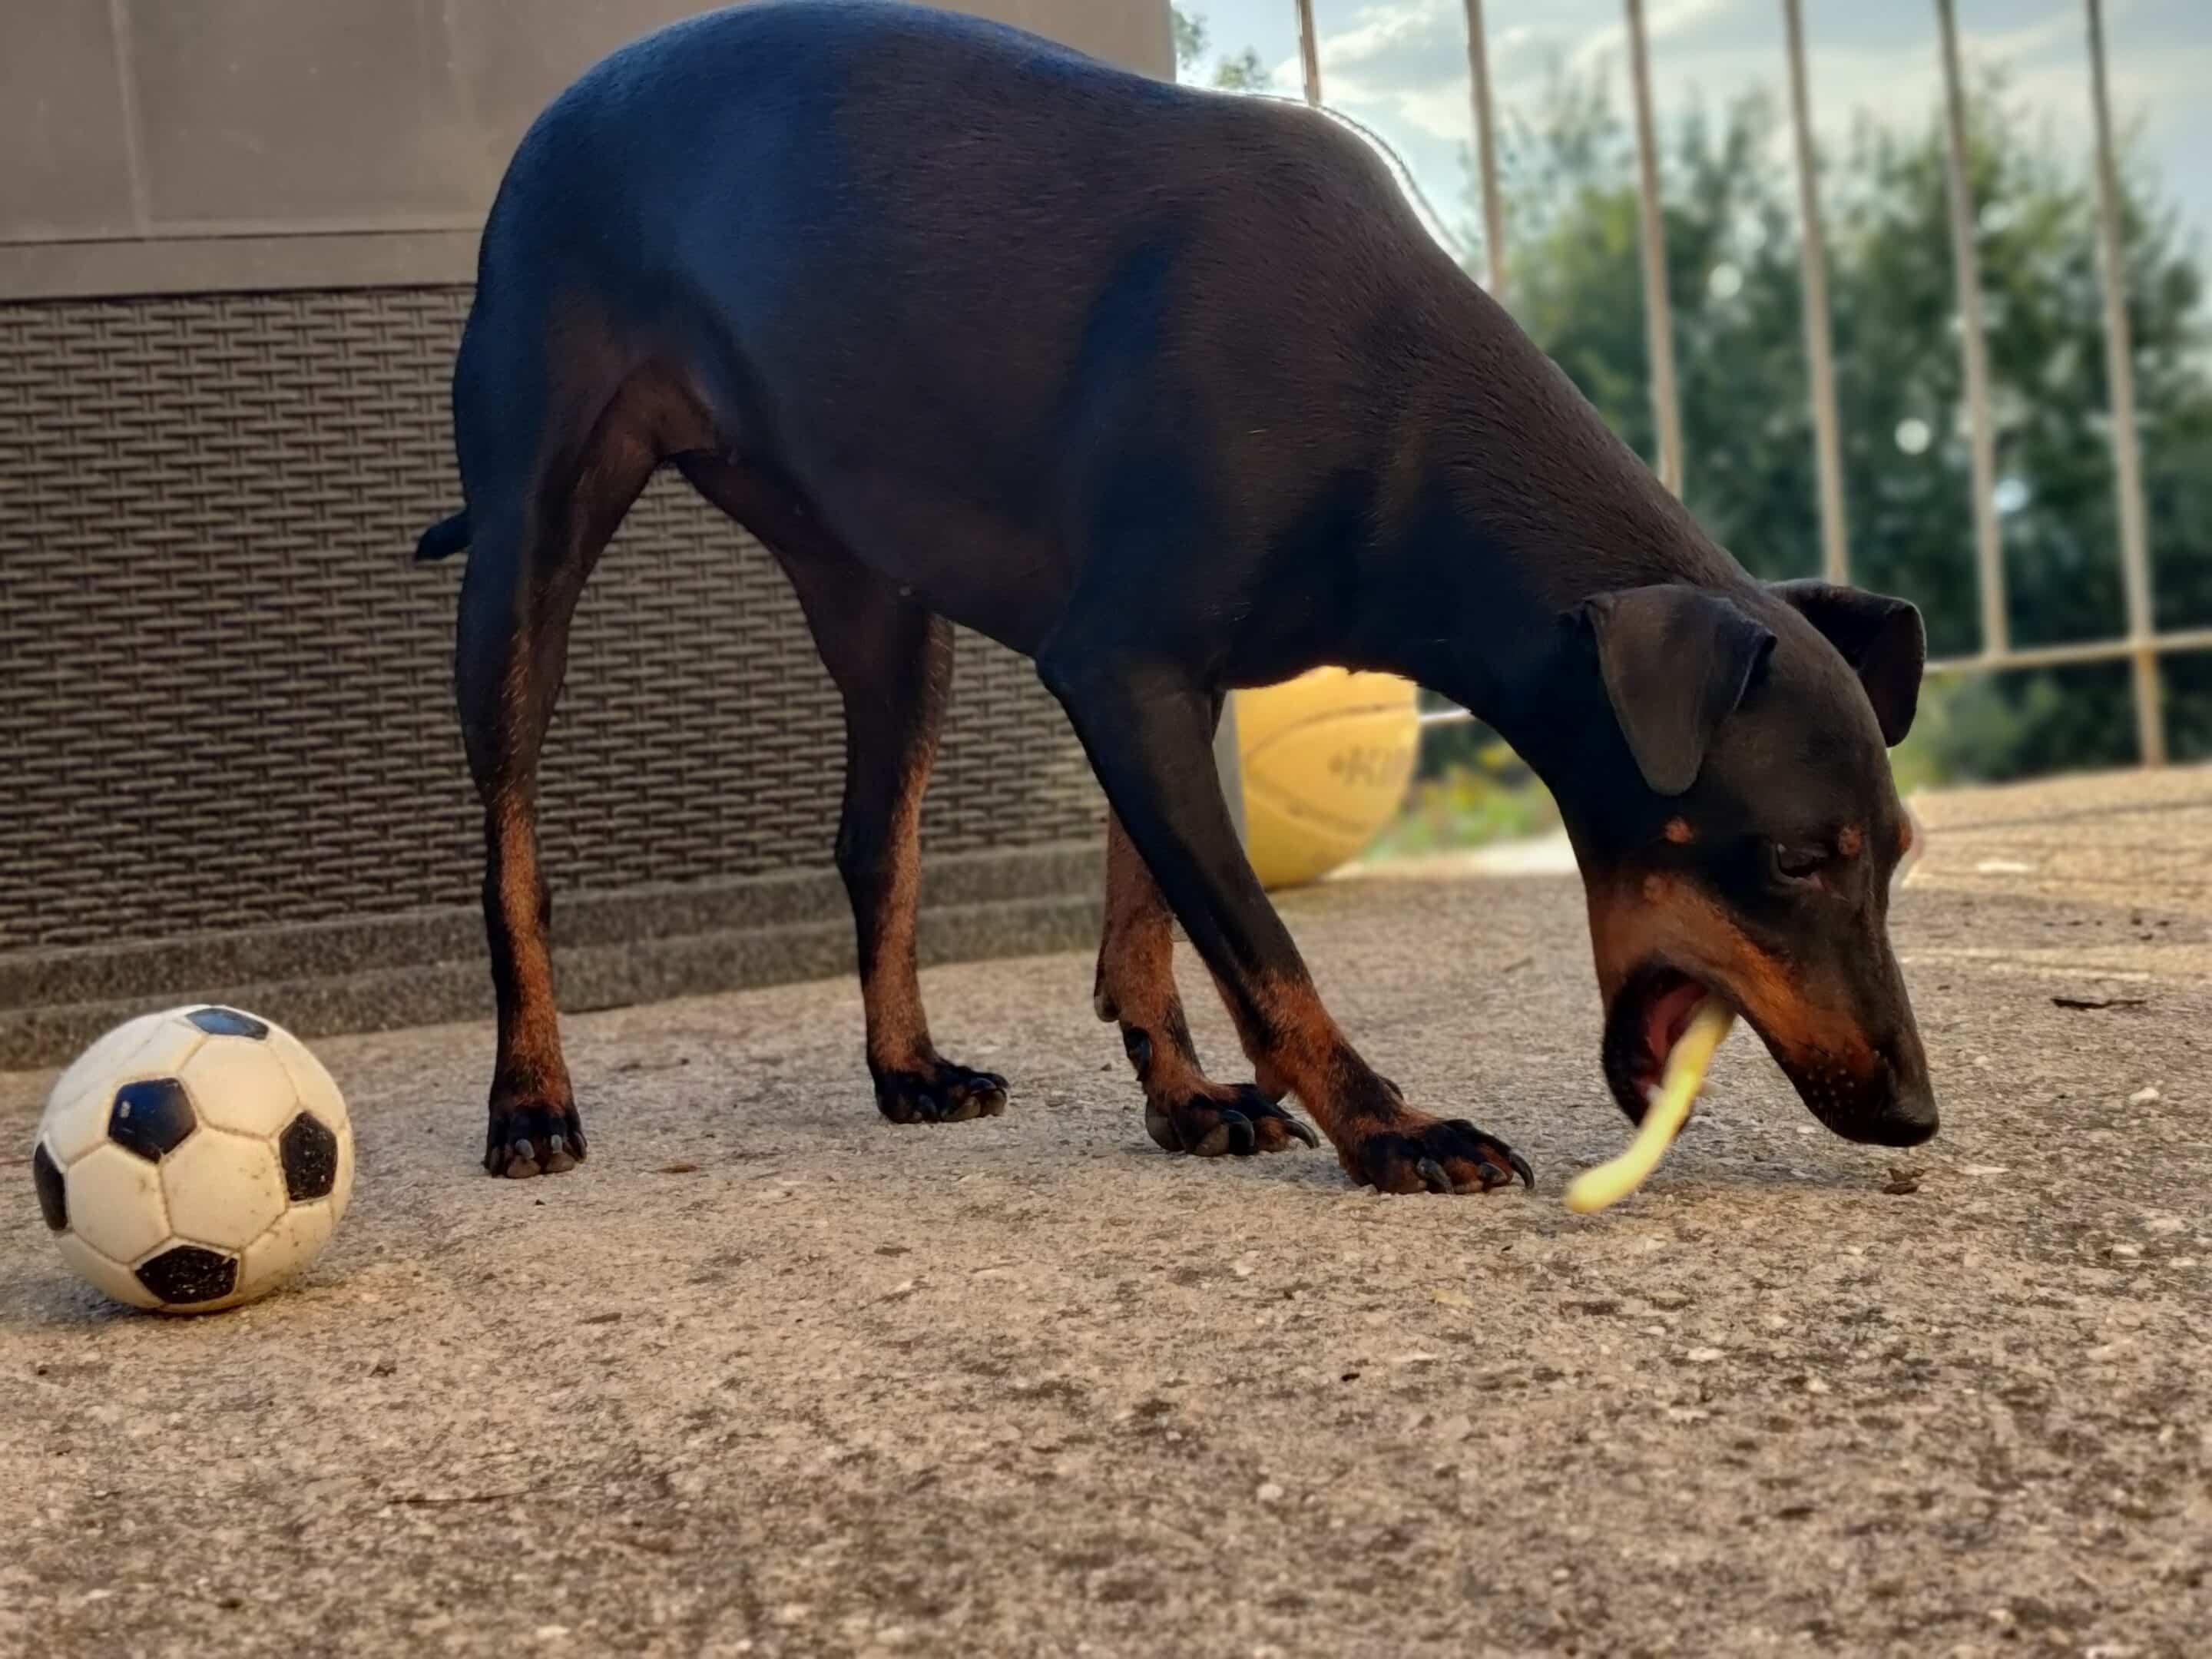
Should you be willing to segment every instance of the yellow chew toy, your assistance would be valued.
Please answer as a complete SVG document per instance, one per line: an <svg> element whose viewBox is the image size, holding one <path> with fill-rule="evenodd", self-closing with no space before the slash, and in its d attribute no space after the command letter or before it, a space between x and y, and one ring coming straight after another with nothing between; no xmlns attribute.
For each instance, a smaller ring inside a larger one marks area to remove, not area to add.
<svg viewBox="0 0 2212 1659"><path fill-rule="evenodd" d="M1716 999L1709 999L1698 1007L1668 1057L1662 1085L1650 1104L1633 1141L1622 1154L1577 1176L1567 1187L1565 1201L1570 1211L1585 1214L1606 1208L1632 1193L1650 1176L1686 1121L1714 1055L1733 1026L1734 1012Z"/></svg>

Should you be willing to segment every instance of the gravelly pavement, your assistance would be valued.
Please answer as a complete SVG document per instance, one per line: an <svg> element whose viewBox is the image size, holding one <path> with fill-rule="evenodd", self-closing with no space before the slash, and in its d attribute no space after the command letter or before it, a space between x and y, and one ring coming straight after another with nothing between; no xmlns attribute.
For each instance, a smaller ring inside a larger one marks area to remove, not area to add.
<svg viewBox="0 0 2212 1659"><path fill-rule="evenodd" d="M1089 963L1072 955L934 971L927 989L947 1052L1008 1073L1019 1098L1004 1120L927 1131L881 1124L857 1064L858 995L841 982L590 1015L570 1024L594 1157L577 1176L503 1184L474 1173L489 1031L471 1025L319 1043L353 1103L362 1158L353 1215L308 1284L254 1309L197 1322L112 1314L62 1274L18 1166L0 1186L0 1651L40 1655L398 1652L833 1655L2199 1654L2212 1650L2212 775L2203 770L1946 795L1920 804L1934 835L1897 925L1945 1103L1945 1134L1911 1155L1851 1147L1820 1133L1753 1044L1731 1043L1699 1118L1644 1195L1598 1218L1565 1213L1561 1183L1624 1138L1595 1073L1597 1012L1573 881L1424 873L1329 884L1286 907L1340 1016L1414 1098L1473 1115L1531 1156L1535 1196L1387 1200L1350 1191L1325 1152L1208 1165L1151 1149L1112 1034L1089 1017ZM0 1158L24 1150L48 1078L0 1076ZM1192 997L1209 1054L1232 1051L1210 997ZM1917 1191L1886 1192L1898 1163L1919 1167Z"/></svg>

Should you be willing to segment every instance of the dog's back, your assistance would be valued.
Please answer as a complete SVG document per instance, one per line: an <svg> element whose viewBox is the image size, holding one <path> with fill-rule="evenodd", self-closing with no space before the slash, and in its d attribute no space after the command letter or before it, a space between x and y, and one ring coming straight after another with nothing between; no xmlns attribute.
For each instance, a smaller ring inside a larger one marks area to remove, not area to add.
<svg viewBox="0 0 2212 1659"><path fill-rule="evenodd" d="M766 0L660 30L598 64L545 112L517 153L485 235L482 286L494 306L562 289L686 364L719 428L801 476L855 441L909 479L953 479L1000 517L1046 515L1060 458L1121 402L1179 398L1193 438L1234 446L1256 428L1295 427L1304 454L1372 432L1422 313L1473 292L1408 209L1382 161L1355 136L1299 108L1180 88L1102 64L1022 32L956 15L867 0Z"/></svg>

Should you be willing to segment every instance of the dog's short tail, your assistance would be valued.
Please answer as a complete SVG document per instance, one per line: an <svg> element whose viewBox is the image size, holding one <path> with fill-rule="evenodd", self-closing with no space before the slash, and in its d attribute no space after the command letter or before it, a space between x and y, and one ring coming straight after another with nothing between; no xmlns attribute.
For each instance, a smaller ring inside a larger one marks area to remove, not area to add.
<svg viewBox="0 0 2212 1659"><path fill-rule="evenodd" d="M417 562L428 562L442 560L465 550L471 544L471 534L468 514L465 510L432 526L420 537L414 556Z"/></svg>

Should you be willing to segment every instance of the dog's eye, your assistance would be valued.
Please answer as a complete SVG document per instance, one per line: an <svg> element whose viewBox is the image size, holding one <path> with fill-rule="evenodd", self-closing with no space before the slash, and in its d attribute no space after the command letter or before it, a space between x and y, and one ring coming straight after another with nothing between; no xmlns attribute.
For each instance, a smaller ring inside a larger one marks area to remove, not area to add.
<svg viewBox="0 0 2212 1659"><path fill-rule="evenodd" d="M1815 878L1827 860L1826 850L1818 848L1785 845L1778 843L1771 848L1771 863L1776 875L1784 882L1802 883Z"/></svg>

